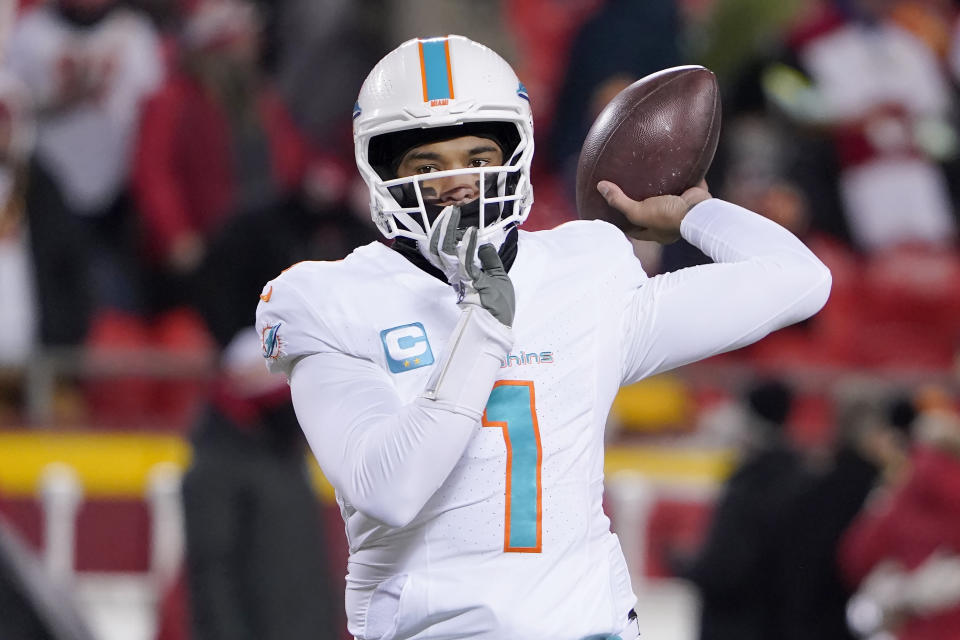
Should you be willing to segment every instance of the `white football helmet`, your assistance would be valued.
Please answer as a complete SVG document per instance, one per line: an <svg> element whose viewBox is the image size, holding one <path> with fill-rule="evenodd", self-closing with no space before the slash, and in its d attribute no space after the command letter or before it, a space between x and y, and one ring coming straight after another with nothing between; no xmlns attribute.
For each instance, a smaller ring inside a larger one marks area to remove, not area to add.
<svg viewBox="0 0 960 640"><path fill-rule="evenodd" d="M465 219L478 219L479 238L491 237L495 233L527 219L533 200L530 171L534 148L532 116L527 92L508 63L495 52L464 37L452 35L447 37L409 40L385 56L371 71L361 88L353 114L355 151L357 166L370 191L372 220L387 238L405 237L426 242L437 213L424 200L420 182L461 174L479 174L480 198L462 207ZM450 170L402 178L395 177L400 154L416 145L462 136L479 135L497 140L503 150L504 165ZM466 209L473 205L478 215L470 216Z"/></svg>

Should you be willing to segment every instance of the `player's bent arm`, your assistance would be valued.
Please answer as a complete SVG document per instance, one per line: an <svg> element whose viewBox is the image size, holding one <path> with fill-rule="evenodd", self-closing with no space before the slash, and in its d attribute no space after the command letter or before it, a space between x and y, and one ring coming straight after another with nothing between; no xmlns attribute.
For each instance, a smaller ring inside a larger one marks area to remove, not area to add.
<svg viewBox="0 0 960 640"><path fill-rule="evenodd" d="M402 402L387 374L377 364L340 353L317 353L301 359L293 367L290 378L294 406L302 428L324 474L345 499L364 514L394 528L408 525L450 474L476 430L499 367L500 359L511 346L512 333L481 308L465 310L445 352L422 394L409 404Z"/></svg>
<svg viewBox="0 0 960 640"><path fill-rule="evenodd" d="M684 218L681 228L683 237L714 260L715 264L692 267L652 278L637 291L627 315L628 321L637 323L627 334L634 336L627 348L624 383L630 382L720 353L746 346L781 328L808 318L821 309L828 298L832 282L829 270L803 243L787 230L766 218L722 200L710 199L695 206Z"/></svg>

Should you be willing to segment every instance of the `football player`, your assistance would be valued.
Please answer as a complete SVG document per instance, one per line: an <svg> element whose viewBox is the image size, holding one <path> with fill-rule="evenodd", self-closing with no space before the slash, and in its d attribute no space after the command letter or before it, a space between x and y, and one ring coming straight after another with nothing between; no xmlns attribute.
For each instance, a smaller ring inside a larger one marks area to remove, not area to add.
<svg viewBox="0 0 960 640"><path fill-rule="evenodd" d="M760 216L709 196L704 184L683 194L633 202L615 184L599 184L609 202L646 231L645 237L666 242L682 236L717 262L648 279L620 229L601 221L576 221L533 234L518 229L534 204L529 172L533 153L532 117L526 90L508 64L494 52L461 36L410 40L384 57L365 80L353 113L356 162L370 190L372 218L393 246L377 242L359 248L341 262L301 262L265 285L256 316L269 369L288 375L298 418L324 474L335 487L349 542L346 606L350 631L357 639L634 640L639 634L628 567L602 507L604 423L619 386L753 342L774 330L811 316L826 302L831 280L828 269L790 233Z"/></svg>

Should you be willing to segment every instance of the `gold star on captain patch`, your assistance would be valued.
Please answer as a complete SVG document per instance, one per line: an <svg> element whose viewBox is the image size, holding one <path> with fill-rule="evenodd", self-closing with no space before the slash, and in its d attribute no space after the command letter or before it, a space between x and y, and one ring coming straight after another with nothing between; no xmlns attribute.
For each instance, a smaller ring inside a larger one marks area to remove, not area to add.
<svg viewBox="0 0 960 640"><path fill-rule="evenodd" d="M405 360L403 363L404 368L405 367L409 367L410 363L409 360Z"/></svg>
<svg viewBox="0 0 960 640"><path fill-rule="evenodd" d="M420 364L420 360L419 358L415 358L414 360L414 364Z"/></svg>

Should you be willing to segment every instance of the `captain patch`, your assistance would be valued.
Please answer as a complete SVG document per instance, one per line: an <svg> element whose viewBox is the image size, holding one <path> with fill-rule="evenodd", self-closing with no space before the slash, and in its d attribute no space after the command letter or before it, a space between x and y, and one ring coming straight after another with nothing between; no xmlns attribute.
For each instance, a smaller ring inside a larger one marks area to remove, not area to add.
<svg viewBox="0 0 960 640"><path fill-rule="evenodd" d="M398 373L434 364L434 358L431 347L422 323L413 323L388 329L381 331L380 335L389 368L392 373Z"/></svg>

